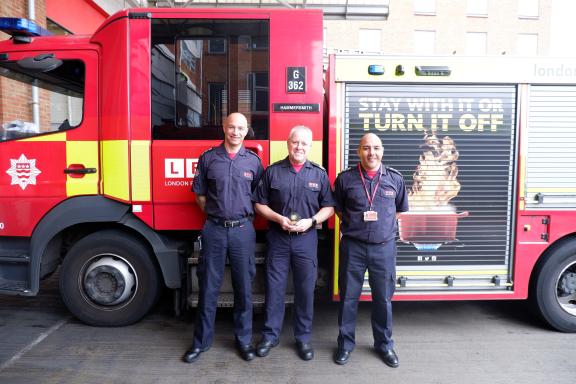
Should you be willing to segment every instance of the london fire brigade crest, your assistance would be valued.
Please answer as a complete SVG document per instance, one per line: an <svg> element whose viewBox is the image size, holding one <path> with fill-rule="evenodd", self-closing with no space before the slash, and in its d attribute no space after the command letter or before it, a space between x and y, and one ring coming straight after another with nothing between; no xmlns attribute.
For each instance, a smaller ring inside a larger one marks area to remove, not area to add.
<svg viewBox="0 0 576 384"><path fill-rule="evenodd" d="M25 155L21 153L21 156L17 159L10 159L11 164L10 168L5 172L12 177L11 185L19 185L23 191L29 184L36 185L36 177L42 172L36 168L36 159L27 159Z"/></svg>

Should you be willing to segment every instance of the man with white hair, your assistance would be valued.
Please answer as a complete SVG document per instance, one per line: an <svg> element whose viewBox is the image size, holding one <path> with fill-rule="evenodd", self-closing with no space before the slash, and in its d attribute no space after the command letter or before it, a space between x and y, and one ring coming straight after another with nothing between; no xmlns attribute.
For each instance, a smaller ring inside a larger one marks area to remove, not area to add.
<svg viewBox="0 0 576 384"><path fill-rule="evenodd" d="M288 273L292 268L295 294L294 333L298 355L302 360L311 360L314 356L311 340L313 313L314 289L317 276L317 239L316 226L334 214L334 203L329 179L326 172L323 168L307 159L312 143L312 131L306 126L295 126L291 131L287 142L288 156L268 167L253 195L256 211L270 222L267 238L268 247L266 263L266 290L265 323L261 340L256 347L256 356L265 357L278 344L285 311L285 296Z"/></svg>

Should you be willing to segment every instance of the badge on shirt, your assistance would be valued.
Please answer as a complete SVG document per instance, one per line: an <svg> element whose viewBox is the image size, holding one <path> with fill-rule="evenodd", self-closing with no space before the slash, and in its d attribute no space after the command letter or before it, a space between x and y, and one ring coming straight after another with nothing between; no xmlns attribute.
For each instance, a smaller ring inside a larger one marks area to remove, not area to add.
<svg viewBox="0 0 576 384"><path fill-rule="evenodd" d="M308 188L312 189L313 190L319 190L319 183L313 182L308 182Z"/></svg>
<svg viewBox="0 0 576 384"><path fill-rule="evenodd" d="M247 179L251 180L253 179L253 175L252 172L248 171L244 171L243 174L243 176Z"/></svg>
<svg viewBox="0 0 576 384"><path fill-rule="evenodd" d="M396 194L395 193L393 190L384 190L384 194L385 196L390 198L394 198Z"/></svg>
<svg viewBox="0 0 576 384"><path fill-rule="evenodd" d="M363 211L364 221L367 222L373 222L378 221L378 218L377 211L369 210L364 212Z"/></svg>

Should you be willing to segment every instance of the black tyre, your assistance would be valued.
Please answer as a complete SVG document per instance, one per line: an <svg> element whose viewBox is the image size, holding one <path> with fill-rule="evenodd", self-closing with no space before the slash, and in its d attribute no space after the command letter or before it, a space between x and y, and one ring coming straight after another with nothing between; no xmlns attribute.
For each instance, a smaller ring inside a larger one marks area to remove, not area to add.
<svg viewBox="0 0 576 384"><path fill-rule="evenodd" d="M576 241L570 241L559 246L548 255L539 266L536 272L535 278L532 282L531 293L531 298L536 308L543 319L552 327L561 332L576 332Z"/></svg>
<svg viewBox="0 0 576 384"><path fill-rule="evenodd" d="M122 326L131 324L139 320L151 309L158 299L160 291L160 277L149 250L136 239L120 231L106 230L86 236L76 243L69 251L64 259L60 273L60 290L63 301L71 313L86 324L99 326Z"/></svg>

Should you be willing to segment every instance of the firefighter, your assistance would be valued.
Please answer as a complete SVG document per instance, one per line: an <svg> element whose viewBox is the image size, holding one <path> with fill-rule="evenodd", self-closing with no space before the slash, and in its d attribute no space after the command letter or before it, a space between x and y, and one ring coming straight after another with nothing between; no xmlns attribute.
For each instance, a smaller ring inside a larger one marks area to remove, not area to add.
<svg viewBox="0 0 576 384"><path fill-rule="evenodd" d="M374 346L384 363L391 367L398 367L399 363L392 338L392 310L391 299L395 289L395 282L397 214L408 210L408 199L403 177L399 172L382 164L383 148L381 140L375 134L369 133L362 137L357 151L361 163L340 173L335 182L336 213L342 221L341 228L342 236L340 244L339 263L339 300L338 323L339 327L338 348L334 355L335 363L342 365L347 363L355 345L355 331L358 303L364 281L365 270L368 270L369 282L372 294L372 327L374 339Z"/></svg>
<svg viewBox="0 0 576 384"><path fill-rule="evenodd" d="M252 341L252 301L251 286L255 271L254 257L255 249L255 231L251 221L254 215L251 194L263 173L263 167L258 156L243 146L243 141L248 132L247 120L241 113L231 113L223 123L224 141L219 146L208 150L200 156L193 183L193 191L196 195L196 201L207 216L202 232L202 248L197 271L199 286L199 299L192 347L183 356L184 362L191 363L211 347L214 334L214 325L218 296L224 273L226 257L230 263L234 295L234 309L233 316L236 347L244 360L249 361L255 357Z"/></svg>
<svg viewBox="0 0 576 384"><path fill-rule="evenodd" d="M330 183L326 172L323 168L307 159L312 143L312 131L306 126L295 126L290 132L287 142L288 156L268 167L253 196L256 211L270 222L267 238L265 322L261 340L256 347L256 354L261 357L267 356L271 349L278 344L284 316L286 286L289 269L292 269L295 294L294 311L294 336L299 357L304 360L313 360L314 353L311 341L314 289L317 276L317 237L316 226L334 214L334 203Z"/></svg>

